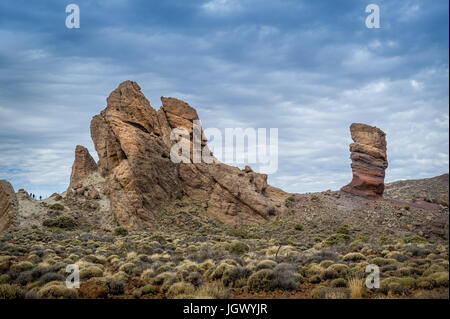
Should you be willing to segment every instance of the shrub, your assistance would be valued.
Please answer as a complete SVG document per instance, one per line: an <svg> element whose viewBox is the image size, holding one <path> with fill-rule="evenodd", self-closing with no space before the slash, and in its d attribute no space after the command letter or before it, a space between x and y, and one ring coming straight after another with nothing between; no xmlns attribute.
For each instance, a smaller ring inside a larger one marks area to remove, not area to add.
<svg viewBox="0 0 450 319"><path fill-rule="evenodd" d="M299 223L295 225L295 230L302 231L303 229L303 225L302 225Z"/></svg>
<svg viewBox="0 0 450 319"><path fill-rule="evenodd" d="M222 278L222 282L225 287L238 288L240 288L246 285L248 277L250 276L251 272L248 268L240 267L234 267L236 268L227 269L223 274Z"/></svg>
<svg viewBox="0 0 450 319"><path fill-rule="evenodd" d="M248 280L248 285L251 290L260 291L268 291L273 289L274 285L273 281L275 276L274 271L269 269L262 269L255 273L250 276Z"/></svg>
<svg viewBox="0 0 450 319"><path fill-rule="evenodd" d="M106 281L106 286L109 294L114 295L119 295L123 294L125 290L125 286L124 282L120 280L110 279Z"/></svg>
<svg viewBox="0 0 450 319"><path fill-rule="evenodd" d="M23 299L25 295L23 290L17 285L1 284L0 285L0 299Z"/></svg>
<svg viewBox="0 0 450 319"><path fill-rule="evenodd" d="M271 260L263 260L257 264L256 268L257 270L266 269L272 269L276 267L277 265L277 263L275 261Z"/></svg>
<svg viewBox="0 0 450 319"><path fill-rule="evenodd" d="M403 262L409 258L404 254L402 252L396 251L392 251L385 256L388 258L392 258L400 262Z"/></svg>
<svg viewBox="0 0 450 319"><path fill-rule="evenodd" d="M127 236L128 234L128 230L125 228L121 226L114 228L114 234L117 236Z"/></svg>
<svg viewBox="0 0 450 319"><path fill-rule="evenodd" d="M25 285L33 281L32 271L28 270L30 271L21 272L15 281L17 283L21 285Z"/></svg>
<svg viewBox="0 0 450 319"><path fill-rule="evenodd" d="M159 290L156 286L149 284L150 285L145 285L145 286L138 289L135 289L133 292L133 296L136 298L140 298L142 295L153 294L157 293Z"/></svg>
<svg viewBox="0 0 450 319"><path fill-rule="evenodd" d="M321 277L326 280L327 279L344 278L347 276L349 269L350 268L346 265L342 264L334 264L330 266L327 269L322 272Z"/></svg>
<svg viewBox="0 0 450 319"><path fill-rule="evenodd" d="M326 295L330 288L329 288L325 286L319 286L315 288L311 291L311 298L314 299L323 299L327 296Z"/></svg>
<svg viewBox="0 0 450 319"><path fill-rule="evenodd" d="M23 262L14 263L16 264L11 265L10 269L10 273L14 276L16 276L20 273L31 269L32 267L33 269L33 265L31 262L25 261L21 261Z"/></svg>
<svg viewBox="0 0 450 319"><path fill-rule="evenodd" d="M301 277L300 275L296 274L296 268L294 265L286 263L281 263L274 268L274 272L273 287L278 288L285 290L295 290L297 287Z"/></svg>
<svg viewBox="0 0 450 319"><path fill-rule="evenodd" d="M229 297L229 292L224 286L217 282L212 282L214 283L208 283L204 285L201 286L198 290L196 294L196 298L201 299L228 299Z"/></svg>
<svg viewBox="0 0 450 319"><path fill-rule="evenodd" d="M325 269L332 265L333 263L334 265L334 261L330 260L324 260L320 262L319 266Z"/></svg>
<svg viewBox="0 0 450 319"><path fill-rule="evenodd" d="M60 211L64 210L64 206L62 204L56 203L54 204L53 204L50 206L48 207L53 210L58 210Z"/></svg>
<svg viewBox="0 0 450 319"><path fill-rule="evenodd" d="M294 204L295 199L292 195L291 197L288 197L285 201L285 206L288 208L292 208L293 206L293 202Z"/></svg>
<svg viewBox="0 0 450 319"><path fill-rule="evenodd" d="M397 260L389 258L376 257L372 259L371 259L370 263L373 264L375 264L381 267L387 265L397 264Z"/></svg>
<svg viewBox="0 0 450 319"><path fill-rule="evenodd" d="M55 282L51 282L49 283L39 290L39 294L42 298L55 299L75 299L78 297L78 293L76 289L72 288L67 288L64 284Z"/></svg>
<svg viewBox="0 0 450 319"><path fill-rule="evenodd" d="M58 273L57 273L50 272L45 274L38 280L42 283L45 284L52 281L64 281L65 279L66 278L62 275Z"/></svg>
<svg viewBox="0 0 450 319"><path fill-rule="evenodd" d="M73 219L69 217L65 216L61 216L55 219L49 219L45 220L44 219L43 226L48 227L53 227L65 229L73 228L75 227L75 223Z"/></svg>
<svg viewBox="0 0 450 319"><path fill-rule="evenodd" d="M242 228L231 228L233 229L228 229L226 232L227 235L244 239L249 239L253 237L248 231Z"/></svg>
<svg viewBox="0 0 450 319"><path fill-rule="evenodd" d="M349 232L348 225L343 225L339 227L336 231L337 234L343 234L348 235L350 231Z"/></svg>
<svg viewBox="0 0 450 319"><path fill-rule="evenodd" d="M134 271L135 266L134 263L128 262L129 263L124 263L124 264L120 266L119 271L122 271L129 275L132 275Z"/></svg>
<svg viewBox="0 0 450 319"><path fill-rule="evenodd" d="M350 298L354 299L358 299L362 298L363 283L363 279L358 277L352 277L348 279L348 284L350 291Z"/></svg>
<svg viewBox="0 0 450 319"><path fill-rule="evenodd" d="M308 280L309 282L313 284L317 284L321 282L322 280L320 276L318 275L315 275L311 276Z"/></svg>
<svg viewBox="0 0 450 319"><path fill-rule="evenodd" d="M194 286L192 284L183 282L177 282L170 286L170 287L166 294L166 297L170 299L176 298L178 296L183 295L187 296L191 296L194 294L195 290Z"/></svg>
<svg viewBox="0 0 450 319"><path fill-rule="evenodd" d="M241 254L245 253L245 252L249 251L249 246L244 243L237 240L233 240L230 246L230 251L234 253Z"/></svg>
<svg viewBox="0 0 450 319"><path fill-rule="evenodd" d="M346 287L347 285L347 281L345 279L341 278L335 278L337 279L333 279L330 283L331 286L334 287Z"/></svg>
<svg viewBox="0 0 450 319"><path fill-rule="evenodd" d="M359 253L347 253L343 258L344 261L350 261L355 262L363 260L367 259L366 258L363 254Z"/></svg>
<svg viewBox="0 0 450 319"><path fill-rule="evenodd" d="M151 268L145 270L144 271L141 275L141 279L146 282L150 282L150 280L154 277L155 273L153 269Z"/></svg>
<svg viewBox="0 0 450 319"><path fill-rule="evenodd" d="M228 264L228 263L223 262L219 265L218 265L210 275L210 279L213 280L222 279L224 273L229 270L236 268L236 266Z"/></svg>
<svg viewBox="0 0 450 319"><path fill-rule="evenodd" d="M326 238L322 243L322 245L325 247L336 245L340 245L348 243L350 240L350 236L345 234L334 234Z"/></svg>
<svg viewBox="0 0 450 319"><path fill-rule="evenodd" d="M426 277L424 278L419 278L417 281L417 286L420 288L430 290L434 288L434 281L430 278Z"/></svg>
<svg viewBox="0 0 450 319"><path fill-rule="evenodd" d="M95 277L102 277L103 275L103 270L97 266L89 266L80 270L80 278L83 279L89 279Z"/></svg>
<svg viewBox="0 0 450 319"><path fill-rule="evenodd" d="M416 235L412 235L414 236L408 236L403 239L404 243L428 243L428 240L423 237Z"/></svg>
<svg viewBox="0 0 450 319"><path fill-rule="evenodd" d="M449 273L448 271L446 272L440 272L434 273L428 276L428 278L432 280L434 286L437 287L448 287L449 285Z"/></svg>

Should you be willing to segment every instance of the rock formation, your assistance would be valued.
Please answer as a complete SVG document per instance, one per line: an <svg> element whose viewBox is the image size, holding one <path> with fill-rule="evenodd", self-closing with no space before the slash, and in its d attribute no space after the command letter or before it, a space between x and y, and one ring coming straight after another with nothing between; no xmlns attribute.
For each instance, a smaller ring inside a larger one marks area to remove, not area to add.
<svg viewBox="0 0 450 319"><path fill-rule="evenodd" d="M101 113L93 118L91 124L91 134L99 159L98 166L102 175L106 180L106 185L103 191L110 198L111 210L119 224L133 230L157 225L152 224L154 214L166 203L182 194L191 200L207 205L208 214L228 224L246 224L265 220L281 211L281 199L276 199L268 194L279 194L267 184L267 175L254 173L249 167L243 170L220 163L193 163L192 154L186 163L174 163L170 157L171 146L176 142L169 139L173 128L185 128L192 138L193 131L193 121L198 119L197 111L184 102L174 98L161 97L162 107L157 111L152 108L136 82L125 81L107 97L107 106ZM206 148L206 141L201 141L202 148Z"/></svg>
<svg viewBox="0 0 450 319"><path fill-rule="evenodd" d="M4 180L0 180L0 232L9 230L13 229L16 225L16 217L18 213L18 203L15 192L12 186L8 181Z"/></svg>
<svg viewBox="0 0 450 319"><path fill-rule="evenodd" d="M75 159L73 164L72 169L69 188L74 186L88 176L93 172L97 170L97 165L87 149L85 147L78 145L75 150Z"/></svg>
<svg viewBox="0 0 450 319"><path fill-rule="evenodd" d="M350 148L352 164L351 164L353 176L352 181L340 190L371 199L378 199L383 197L385 170L388 166L386 150L386 142L385 133L378 128L364 124L354 123L350 126L351 136L355 143L350 144Z"/></svg>

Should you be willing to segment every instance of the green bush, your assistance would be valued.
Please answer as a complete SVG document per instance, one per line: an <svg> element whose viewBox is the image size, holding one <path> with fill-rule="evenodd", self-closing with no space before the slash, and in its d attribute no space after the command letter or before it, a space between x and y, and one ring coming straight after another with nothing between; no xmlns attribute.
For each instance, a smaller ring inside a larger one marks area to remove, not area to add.
<svg viewBox="0 0 450 319"><path fill-rule="evenodd" d="M248 285L251 290L258 291L268 291L273 289L273 285L274 285L273 281L275 276L274 271L270 269L263 269L251 275L248 280Z"/></svg>
<svg viewBox="0 0 450 319"><path fill-rule="evenodd" d="M237 240L233 240L230 245L230 251L234 253L241 254L245 253L245 252L249 251L249 246L242 242Z"/></svg>
<svg viewBox="0 0 450 319"><path fill-rule="evenodd" d="M303 225L302 225L299 223L295 225L295 230L302 231L303 229Z"/></svg>
<svg viewBox="0 0 450 319"><path fill-rule="evenodd" d="M347 242L350 241L350 236L346 234L338 233L339 234L334 234L325 239L322 243L322 245L326 247L336 245L349 243Z"/></svg>
<svg viewBox="0 0 450 319"><path fill-rule="evenodd" d="M333 279L330 283L332 287L346 287L347 285L347 281L343 278L336 278L338 279Z"/></svg>
<svg viewBox="0 0 450 319"><path fill-rule="evenodd" d="M349 253L343 256L343 258L344 261L351 261L355 262L363 260L367 259L366 258L363 254L359 253Z"/></svg>
<svg viewBox="0 0 450 319"><path fill-rule="evenodd" d="M43 226L48 227L53 227L65 229L74 228L76 224L72 218L65 216L61 216L55 219L49 219L45 220L44 219Z"/></svg>
<svg viewBox="0 0 450 319"><path fill-rule="evenodd" d="M339 227L336 231L337 234L343 234L348 235L349 233L348 225L343 225Z"/></svg>
<svg viewBox="0 0 450 319"><path fill-rule="evenodd" d="M60 210L60 211L64 210L64 206L62 204L56 203L54 204L53 204L50 206L49 207L50 209L55 210Z"/></svg>
<svg viewBox="0 0 450 319"><path fill-rule="evenodd" d="M24 293L22 289L17 285L1 284L0 287L0 299L23 299L24 297Z"/></svg>
<svg viewBox="0 0 450 319"><path fill-rule="evenodd" d="M128 234L128 230L125 228L121 226L114 228L114 234L117 236L127 236Z"/></svg>
<svg viewBox="0 0 450 319"><path fill-rule="evenodd" d="M412 235L414 236L408 236L403 239L404 243L426 243L429 241L423 237L416 235Z"/></svg>
<svg viewBox="0 0 450 319"><path fill-rule="evenodd" d="M62 283L50 282L50 283L46 285L42 288L39 290L39 294L42 298L51 299L76 299L78 295L78 293L76 289L72 288L68 288L64 285Z"/></svg>
<svg viewBox="0 0 450 319"><path fill-rule="evenodd" d="M246 239L254 238L248 231L242 228L231 228L233 229L228 229L226 232L226 234L233 237L237 237L241 238Z"/></svg>
<svg viewBox="0 0 450 319"><path fill-rule="evenodd" d="M80 278L83 279L89 279L95 277L102 277L103 275L103 271L100 267L94 266L89 266L80 270Z"/></svg>
<svg viewBox="0 0 450 319"><path fill-rule="evenodd" d="M285 206L288 208L292 208L293 206L293 202L294 204L295 199L292 195L291 197L288 197L285 201Z"/></svg>

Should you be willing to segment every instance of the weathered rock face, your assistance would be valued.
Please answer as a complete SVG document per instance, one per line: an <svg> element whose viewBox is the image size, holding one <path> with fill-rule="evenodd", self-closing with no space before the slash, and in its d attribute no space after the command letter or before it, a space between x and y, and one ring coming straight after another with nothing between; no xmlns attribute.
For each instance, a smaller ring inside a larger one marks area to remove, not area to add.
<svg viewBox="0 0 450 319"><path fill-rule="evenodd" d="M0 180L0 232L9 230L13 229L16 225L16 217L18 213L18 207L19 207L15 192L12 186L8 181L4 180Z"/></svg>
<svg viewBox="0 0 450 319"><path fill-rule="evenodd" d="M192 151L187 163L173 163L170 157L170 149L175 142L170 139L172 128L185 128L191 136L191 140L183 139L187 143L192 143L193 121L198 119L197 111L179 99L162 97L162 107L157 111L152 108L136 82L126 81L111 93L107 100L107 107L98 115L94 117L91 123L91 133L99 158L99 170L106 179L106 187L104 191L110 198L112 211L118 223L131 230L149 227L158 228L152 224L154 215L163 204L183 194L193 201L207 203L208 213L224 222L232 224L242 224L258 222L278 213L281 209L281 203L270 198L265 192L269 188L266 175L254 173L250 168L243 170L220 163L207 164L203 163L194 164L192 160ZM206 141L201 141L202 148L206 148Z"/></svg>
<svg viewBox="0 0 450 319"><path fill-rule="evenodd" d="M93 172L97 170L97 165L87 149L85 147L78 145L75 150L75 159L73 164L72 169L69 188L73 187Z"/></svg>
<svg viewBox="0 0 450 319"><path fill-rule="evenodd" d="M350 127L352 139L354 143L350 144L350 148L352 164L351 164L353 176L352 181L340 190L371 199L378 199L383 197L385 170L388 166L386 150L386 142L385 133L378 128L370 126L365 124L353 123Z"/></svg>

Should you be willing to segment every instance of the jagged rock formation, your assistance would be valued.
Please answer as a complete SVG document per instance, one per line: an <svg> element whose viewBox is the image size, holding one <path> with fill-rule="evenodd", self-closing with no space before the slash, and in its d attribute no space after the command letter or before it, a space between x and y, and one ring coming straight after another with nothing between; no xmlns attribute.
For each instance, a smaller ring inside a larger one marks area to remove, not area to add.
<svg viewBox="0 0 450 319"><path fill-rule="evenodd" d="M75 150L75 159L73 164L72 169L69 188L73 187L93 172L97 170L97 164L89 153L88 149L82 146L78 145Z"/></svg>
<svg viewBox="0 0 450 319"><path fill-rule="evenodd" d="M103 191L111 200L111 210L118 223L132 230L153 226L158 227L152 224L154 213L165 203L183 194L192 200L206 204L208 214L230 224L245 224L265 220L281 211L281 200L268 196L277 192L267 184L267 175L254 173L250 168L243 170L220 163L193 163L191 154L188 163L174 163L170 157L171 146L176 142L170 139L172 128L185 128L192 138L193 130L193 121L198 119L197 111L179 99L162 97L162 107L157 111L151 107L137 83L126 80L107 97L107 107L98 115L93 118L91 124L91 134L99 159L98 166L102 175L106 180L106 185ZM206 141L202 141L202 150L206 147ZM183 141L190 143L192 139Z"/></svg>
<svg viewBox="0 0 450 319"><path fill-rule="evenodd" d="M350 126L352 140L353 139L354 143L350 144L350 151L351 153L353 180L347 185L340 190L350 193L371 199L378 199L383 197L385 170L388 166L386 150L386 142L385 133L378 128L364 124L354 123Z"/></svg>
<svg viewBox="0 0 450 319"><path fill-rule="evenodd" d="M0 180L0 232L10 230L16 227L16 217L18 213L18 203L16 195L12 186L8 181L4 180Z"/></svg>

